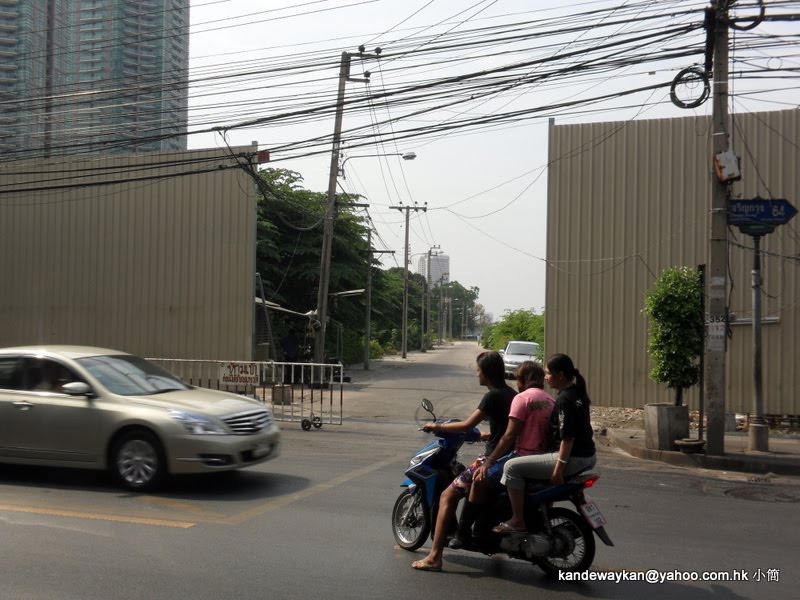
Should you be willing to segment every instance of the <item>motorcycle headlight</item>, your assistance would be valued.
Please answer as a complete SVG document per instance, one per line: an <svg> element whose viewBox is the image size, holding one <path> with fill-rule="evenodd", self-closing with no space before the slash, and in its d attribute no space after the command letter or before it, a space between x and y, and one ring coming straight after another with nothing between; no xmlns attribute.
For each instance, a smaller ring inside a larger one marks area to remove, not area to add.
<svg viewBox="0 0 800 600"><path fill-rule="evenodd" d="M421 452L413 457L410 462L410 468L413 468L419 465L423 462L428 458L439 452L440 448L439 446L435 446Z"/></svg>
<svg viewBox="0 0 800 600"><path fill-rule="evenodd" d="M183 425L187 432L191 434L223 435L228 433L223 426L203 416L193 413L175 410L171 410L169 413L171 417Z"/></svg>

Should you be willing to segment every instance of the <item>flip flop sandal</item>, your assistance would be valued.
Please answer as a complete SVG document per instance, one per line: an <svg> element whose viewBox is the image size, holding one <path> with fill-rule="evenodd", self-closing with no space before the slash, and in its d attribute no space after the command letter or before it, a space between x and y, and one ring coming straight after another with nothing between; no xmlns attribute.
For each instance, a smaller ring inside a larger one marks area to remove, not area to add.
<svg viewBox="0 0 800 600"><path fill-rule="evenodd" d="M423 571L442 572L442 566L433 565L425 562L421 560L412 563L411 567L417 570Z"/></svg>
<svg viewBox="0 0 800 600"><path fill-rule="evenodd" d="M519 530L512 527L505 522L503 522L498 525L491 530L494 532L500 534L526 533L525 529Z"/></svg>

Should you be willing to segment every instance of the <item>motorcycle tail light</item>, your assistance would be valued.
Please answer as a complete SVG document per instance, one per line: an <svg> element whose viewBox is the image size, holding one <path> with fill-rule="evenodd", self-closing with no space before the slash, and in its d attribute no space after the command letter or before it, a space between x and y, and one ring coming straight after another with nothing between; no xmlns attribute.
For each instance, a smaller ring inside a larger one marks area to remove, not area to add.
<svg viewBox="0 0 800 600"><path fill-rule="evenodd" d="M583 482L583 488L589 488L593 486L595 482L599 479L599 475L594 475L589 478Z"/></svg>

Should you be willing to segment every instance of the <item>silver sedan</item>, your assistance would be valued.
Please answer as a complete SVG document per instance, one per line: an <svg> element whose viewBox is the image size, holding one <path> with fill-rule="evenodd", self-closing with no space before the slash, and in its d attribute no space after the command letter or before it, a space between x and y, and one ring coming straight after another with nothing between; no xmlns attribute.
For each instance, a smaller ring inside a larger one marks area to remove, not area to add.
<svg viewBox="0 0 800 600"><path fill-rule="evenodd" d="M254 465L279 456L280 432L269 408L256 400L230 393L190 386L141 357L109 349L75 346L44 346L0 349L0 463L107 469L127 488L139 491L154 489L167 474L223 471Z"/></svg>

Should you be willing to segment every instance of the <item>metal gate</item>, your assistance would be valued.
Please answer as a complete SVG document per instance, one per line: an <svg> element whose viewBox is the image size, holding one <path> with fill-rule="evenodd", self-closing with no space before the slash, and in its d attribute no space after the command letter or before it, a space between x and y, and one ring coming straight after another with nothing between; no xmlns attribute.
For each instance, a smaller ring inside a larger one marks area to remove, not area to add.
<svg viewBox="0 0 800 600"><path fill-rule="evenodd" d="M190 385L240 394L271 404L275 420L287 422L298 421L304 430L319 429L325 424L342 425L344 370L341 364L267 362L190 360L178 359L148 358L151 362L155 363Z"/></svg>

